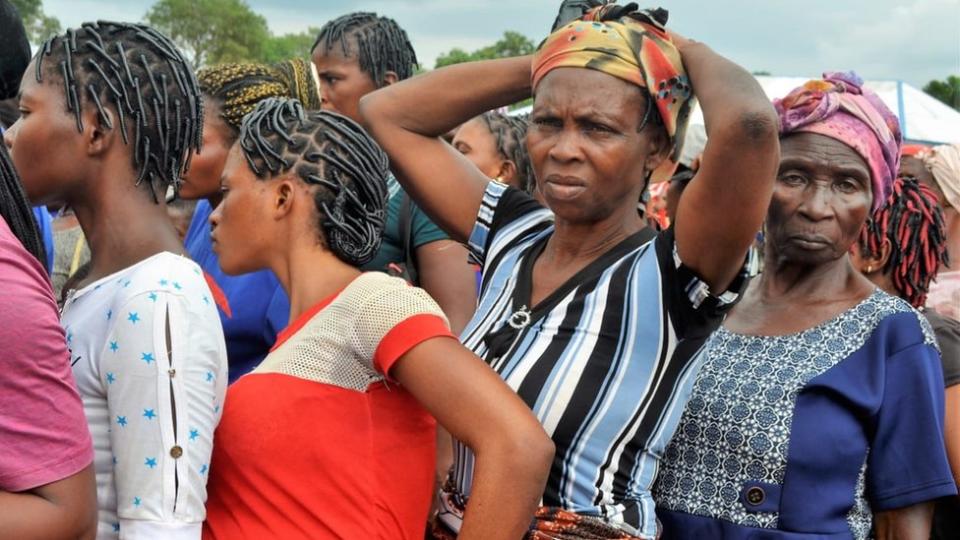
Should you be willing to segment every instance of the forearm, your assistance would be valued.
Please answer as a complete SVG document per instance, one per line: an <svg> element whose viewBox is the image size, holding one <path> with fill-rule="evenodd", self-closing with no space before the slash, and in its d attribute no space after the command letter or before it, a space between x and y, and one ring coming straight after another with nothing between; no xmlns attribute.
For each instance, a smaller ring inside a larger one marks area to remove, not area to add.
<svg viewBox="0 0 960 540"><path fill-rule="evenodd" d="M364 97L361 101L361 112L367 125L374 130L383 121L426 137L439 137L464 122L484 112L520 101L530 96L531 55L513 58L467 63L445 67L383 88Z"/></svg>
<svg viewBox="0 0 960 540"><path fill-rule="evenodd" d="M0 491L0 537L22 540L62 539L83 539L94 538L96 531L96 495L93 469L91 465L79 473L61 481L28 492L14 493Z"/></svg>
<svg viewBox="0 0 960 540"><path fill-rule="evenodd" d="M461 245L449 239L430 243L417 248L420 284L423 288L438 304L448 319L452 333L459 336L476 311L477 303L475 270L468 263L468 251Z"/></svg>
<svg viewBox="0 0 960 540"><path fill-rule="evenodd" d="M881 512L875 515L876 540L929 540L934 506L932 502L923 503L904 508Z"/></svg>
<svg viewBox="0 0 960 540"><path fill-rule="evenodd" d="M533 448L503 446L498 448L474 450L476 457L472 491L458 538L462 540L485 539L507 539L514 540L522 537L527 530L541 498L553 453Z"/></svg>

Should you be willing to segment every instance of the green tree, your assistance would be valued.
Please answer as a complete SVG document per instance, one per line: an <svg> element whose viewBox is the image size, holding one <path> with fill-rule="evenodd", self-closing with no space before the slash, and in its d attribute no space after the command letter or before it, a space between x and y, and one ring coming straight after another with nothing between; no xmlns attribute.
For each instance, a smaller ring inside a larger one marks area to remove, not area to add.
<svg viewBox="0 0 960 540"><path fill-rule="evenodd" d="M472 61L513 57L534 53L536 48L533 42L524 35L514 31L506 31L501 39L494 44L469 53L459 48L455 48L446 53L442 54L437 58L435 67L439 68L448 65Z"/></svg>
<svg viewBox="0 0 960 540"><path fill-rule="evenodd" d="M198 67L227 62L254 61L262 59L266 42L270 39L270 33L265 19L253 11L244 0L160 0L150 8L146 16L146 21L172 38L192 59L194 66Z"/></svg>
<svg viewBox="0 0 960 540"><path fill-rule="evenodd" d="M12 4L18 11L24 23L28 38L33 42L38 44L57 34L61 31L61 26L59 20L54 17L48 16L44 13L42 5L42 0L12 0Z"/></svg>
<svg viewBox="0 0 960 540"><path fill-rule="evenodd" d="M264 44L262 54L261 60L269 63L277 62L294 58L300 58L309 59L312 46L320 30L319 28L309 27L307 31L299 33L293 33L270 37Z"/></svg>
<svg viewBox="0 0 960 540"><path fill-rule="evenodd" d="M933 80L923 87L924 92L932 96L956 110L960 111L960 77L952 75L947 77L945 81Z"/></svg>

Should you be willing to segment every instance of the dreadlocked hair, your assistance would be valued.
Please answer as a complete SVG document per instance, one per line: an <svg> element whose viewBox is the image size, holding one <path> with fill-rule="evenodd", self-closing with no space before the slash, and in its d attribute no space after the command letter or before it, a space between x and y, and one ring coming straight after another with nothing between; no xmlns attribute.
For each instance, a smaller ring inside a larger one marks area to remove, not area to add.
<svg viewBox="0 0 960 540"><path fill-rule="evenodd" d="M28 203L21 183L5 145L0 145L0 217L6 222L14 236L18 239L27 251L36 257L43 267L46 267L46 257L45 248L39 233L34 215Z"/></svg>
<svg viewBox="0 0 960 540"><path fill-rule="evenodd" d="M244 116L253 110L259 102L267 98L297 98L307 110L317 110L321 107L319 90L309 63L301 58L275 64L239 63L220 65L199 70L197 76L202 94L215 100L221 106L221 116L229 127L238 135Z"/></svg>
<svg viewBox="0 0 960 540"><path fill-rule="evenodd" d="M125 144L133 144L133 167L137 174L136 185L147 184L156 203L169 185L178 192L182 175L188 168L192 152L199 151L202 140L203 108L197 81L189 64L171 40L153 28L140 24L98 21L89 23L48 40L37 54L35 61L37 83L47 74L63 83L67 109L75 114L78 132L83 130L82 108L85 103L96 108L99 124L105 129L113 129L116 121ZM115 110L115 116L108 114L108 108Z"/></svg>
<svg viewBox="0 0 960 540"><path fill-rule="evenodd" d="M911 177L897 179L893 186L893 192L887 202L872 215L861 232L859 242L862 251L868 255L880 254L884 238L890 242L891 254L882 272L892 274L893 283L900 296L918 308L925 304L930 283L936 275L940 265L948 263L948 257L943 213L938 204L937 196L927 187Z"/></svg>
<svg viewBox="0 0 960 540"><path fill-rule="evenodd" d="M342 16L327 23L322 27L312 47L311 51L321 44L328 50L335 44L339 44L345 56L357 56L362 71L370 76L378 88L386 84L385 76L388 71L393 71L401 81L411 77L418 65L416 55L405 31L392 19L369 12L356 12ZM348 42L350 37L355 38L355 49Z"/></svg>
<svg viewBox="0 0 960 540"><path fill-rule="evenodd" d="M301 103L293 99L268 98L259 104L242 122L239 144L250 168L259 179L273 178L292 171L305 183L318 186L314 198L320 218L319 223L326 246L339 258L350 265L361 266L371 260L379 249L386 216L388 157L372 138L355 122L341 115L327 111L305 112Z"/></svg>
<svg viewBox="0 0 960 540"><path fill-rule="evenodd" d="M480 116L487 129L494 137L496 149L502 158L513 162L516 167L520 188L527 193L532 193L535 186L535 176L525 143L529 120L529 115L510 116L494 111L488 111Z"/></svg>

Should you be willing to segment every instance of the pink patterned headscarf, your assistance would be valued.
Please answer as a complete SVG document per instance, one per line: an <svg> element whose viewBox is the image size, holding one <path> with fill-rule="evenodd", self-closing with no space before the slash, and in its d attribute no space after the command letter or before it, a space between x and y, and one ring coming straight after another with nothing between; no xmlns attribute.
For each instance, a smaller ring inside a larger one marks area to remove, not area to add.
<svg viewBox="0 0 960 540"><path fill-rule="evenodd" d="M780 118L780 132L782 136L797 132L818 133L838 140L849 146L865 159L871 171L874 210L883 205L892 190L892 185L898 174L902 137L898 119L883 103L875 93L863 87L863 80L853 72L825 72L822 80L812 80L790 92L786 97L773 102Z"/></svg>

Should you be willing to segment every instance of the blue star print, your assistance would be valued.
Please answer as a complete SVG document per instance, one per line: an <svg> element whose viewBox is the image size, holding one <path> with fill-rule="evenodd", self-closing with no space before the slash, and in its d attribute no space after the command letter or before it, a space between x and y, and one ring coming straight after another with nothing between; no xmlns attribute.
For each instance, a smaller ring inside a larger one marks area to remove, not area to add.
<svg viewBox="0 0 960 540"><path fill-rule="evenodd" d="M208 470L208 466L205 464L201 467L200 472L201 473L199 474L204 475L206 474Z"/></svg>
<svg viewBox="0 0 960 540"><path fill-rule="evenodd" d="M156 467L157 466L157 462L156 458L146 458L145 462L145 466L146 466L152 469Z"/></svg>
<svg viewBox="0 0 960 540"><path fill-rule="evenodd" d="M111 341L109 346L111 351L113 352L117 352L118 348L118 342L114 341Z"/></svg>
<svg viewBox="0 0 960 540"><path fill-rule="evenodd" d="M136 324L140 319L138 313L134 312L130 312L132 313L129 313L128 319L131 323Z"/></svg>
<svg viewBox="0 0 960 540"><path fill-rule="evenodd" d="M116 423L122 427L126 426L128 422L125 416L117 416L117 418ZM114 461L115 463L115 459L114 457Z"/></svg>
<svg viewBox="0 0 960 540"><path fill-rule="evenodd" d="M119 523L114 523L112 524L113 530L113 532L119 532L120 528L120 527Z"/></svg>
<svg viewBox="0 0 960 540"><path fill-rule="evenodd" d="M108 383L108 384L112 384L116 381L116 377L115 376L112 372L108 372L107 375L106 379Z"/></svg>
<svg viewBox="0 0 960 540"><path fill-rule="evenodd" d="M152 353L142 353L142 357L141 359L149 365L151 362L155 361Z"/></svg>
<svg viewBox="0 0 960 540"><path fill-rule="evenodd" d="M173 282L173 284L174 288L178 290L182 290L182 286L177 282Z"/></svg>
<svg viewBox="0 0 960 540"><path fill-rule="evenodd" d="M163 279L159 281L160 286L166 286L168 285L168 281L165 279Z"/></svg>
<svg viewBox="0 0 960 540"><path fill-rule="evenodd" d="M156 302L158 297L156 293L155 292L151 292L148 296L148 298L152 301Z"/></svg>
<svg viewBox="0 0 960 540"><path fill-rule="evenodd" d="M113 316L113 311L112 309L108 311L107 312L107 320L109 321Z"/></svg>
<svg viewBox="0 0 960 540"><path fill-rule="evenodd" d="M72 338L73 336L72 332L68 332L67 337L66 335L66 340L68 344L72 342Z"/></svg>
<svg viewBox="0 0 960 540"><path fill-rule="evenodd" d="M138 497L134 497L133 504L138 507L141 505L141 499Z"/></svg>
<svg viewBox="0 0 960 540"><path fill-rule="evenodd" d="M189 436L190 441L196 440L196 439L199 435L199 434L198 430L194 429L190 429Z"/></svg>
<svg viewBox="0 0 960 540"><path fill-rule="evenodd" d="M143 416L148 419L152 419L156 417L156 415L153 409L144 409L144 411Z"/></svg>
<svg viewBox="0 0 960 540"><path fill-rule="evenodd" d="M214 376L212 372L208 371L206 374L206 381L208 382L212 382L214 378Z"/></svg>
<svg viewBox="0 0 960 540"><path fill-rule="evenodd" d="M203 295L202 298L205 304L209 305L210 302L208 297L205 295Z"/></svg>

